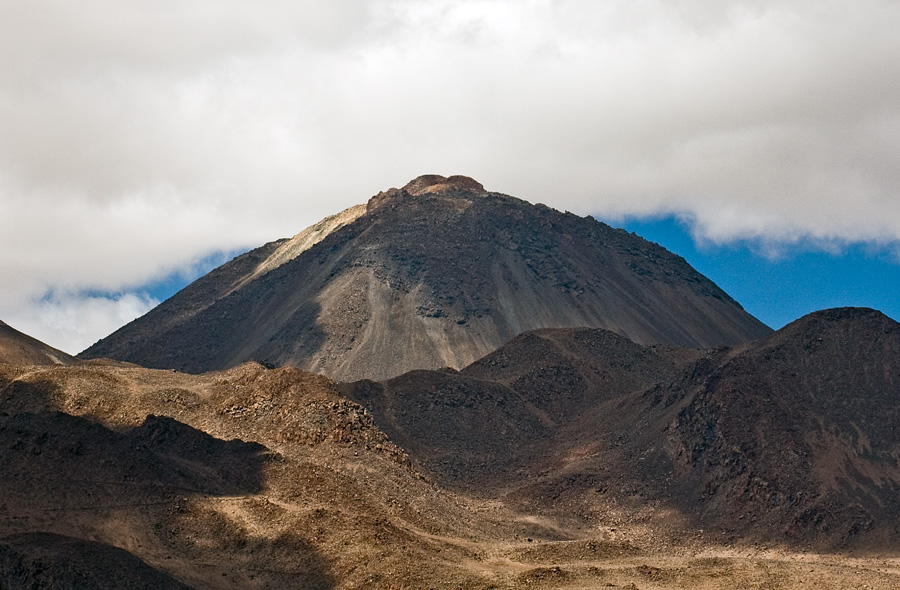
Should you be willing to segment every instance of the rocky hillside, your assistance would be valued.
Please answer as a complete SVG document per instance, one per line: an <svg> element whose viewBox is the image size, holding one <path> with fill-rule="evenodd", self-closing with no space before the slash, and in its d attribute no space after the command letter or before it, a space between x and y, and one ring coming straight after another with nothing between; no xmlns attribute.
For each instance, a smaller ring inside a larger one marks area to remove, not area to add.
<svg viewBox="0 0 900 590"><path fill-rule="evenodd" d="M735 344L767 336L770 330L746 312L724 292L680 258L657 245L599 222L486 190L470 177L420 176L401 189L390 189L371 198L368 204L324 221L292 240L274 242L239 257L205 276L147 314L82 352L81 358L111 357L147 366L197 372L227 368L248 360L298 367L342 380L390 378L412 369L462 368L524 331L552 327L590 327L607 329L642 344L660 343L701 348Z"/></svg>
<svg viewBox="0 0 900 590"><path fill-rule="evenodd" d="M726 357L702 379L691 378L668 389L670 399L683 399L668 431L675 460L677 477L686 493L684 506L693 506L701 522L728 523L736 532L759 527L785 537L820 541L825 538L838 545L862 538L878 544L897 537L900 527L900 467L897 463L900 449L900 324L873 310L848 308L822 311L801 318L751 348Z"/></svg>
<svg viewBox="0 0 900 590"><path fill-rule="evenodd" d="M438 489L410 468L406 455L382 434L364 408L341 397L328 379L292 369L269 370L252 362L225 372L196 376L111 363L88 363L78 366L41 368L0 365L0 567L0 587L13 589L90 587L247 589L295 588L299 589L364 588L400 581L407 587L456 588L467 582L479 589L478 576L459 566L474 552L451 539L478 538L487 541L545 534L539 526L514 522L514 514L502 509L480 516L466 500Z"/></svg>
<svg viewBox="0 0 900 590"><path fill-rule="evenodd" d="M95 588L298 589L426 588L487 590L615 588L799 589L900 587L898 423L900 325L871 309L837 309L812 314L755 343L704 350L638 344L608 330L585 328L543 329L523 334L462 370L416 370L391 379L337 384L322 375L249 363L221 372L193 375L110 361L88 361L70 366L0 366L0 588Z"/></svg>
<svg viewBox="0 0 900 590"><path fill-rule="evenodd" d="M75 362L75 358L36 339L20 332L0 321L0 363L27 365L40 365L67 364Z"/></svg>
<svg viewBox="0 0 900 590"><path fill-rule="evenodd" d="M704 352L640 346L603 330L544 330L523 335L460 372L417 371L380 383L364 381L342 386L344 393L372 410L377 425L409 452L413 463L451 488L477 494L500 495L522 507L553 506L561 514L579 514L588 519L616 509L632 515L644 511L667 516L657 526L670 527L673 515L699 529L718 531L730 539L758 539L831 548L890 545L900 532L900 473L896 461L900 451L900 324L873 310L847 308L814 313L753 344Z"/></svg>

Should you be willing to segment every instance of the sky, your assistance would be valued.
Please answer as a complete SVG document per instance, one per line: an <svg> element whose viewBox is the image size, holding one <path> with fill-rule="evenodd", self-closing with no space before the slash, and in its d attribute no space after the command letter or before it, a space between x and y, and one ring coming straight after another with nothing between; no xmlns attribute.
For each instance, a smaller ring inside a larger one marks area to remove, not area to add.
<svg viewBox="0 0 900 590"><path fill-rule="evenodd" d="M818 307L847 304L880 307L895 319L900 255L900 3L895 0L514 0L263 0L251 3L232 0L95 0L84 4L61 0L0 0L0 320L71 353L79 351L155 305L170 292L238 252L292 234L329 215L424 173L466 174L493 190L632 228L678 252L773 328Z"/></svg>
<svg viewBox="0 0 900 590"><path fill-rule="evenodd" d="M812 311L836 307L858 306L877 309L896 320L900 320L900 268L896 248L861 242L825 248L821 243L762 244L751 240L738 240L718 245L694 236L690 220L669 216L660 218L644 218L620 220L611 223L657 243L682 256L695 268L714 281L753 315L776 330Z"/></svg>

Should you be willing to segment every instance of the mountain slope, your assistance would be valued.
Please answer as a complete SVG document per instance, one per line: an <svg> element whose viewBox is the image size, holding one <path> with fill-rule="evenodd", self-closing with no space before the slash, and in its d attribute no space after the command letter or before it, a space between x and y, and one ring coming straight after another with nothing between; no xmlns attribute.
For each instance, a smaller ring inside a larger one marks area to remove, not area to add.
<svg viewBox="0 0 900 590"><path fill-rule="evenodd" d="M0 321L0 363L26 365L40 365L67 364L75 362L75 358L36 339L20 332Z"/></svg>
<svg viewBox="0 0 900 590"><path fill-rule="evenodd" d="M287 368L270 370L251 362L225 372L197 376L100 361L76 366L28 368L0 365L0 562L7 557L5 545L15 545L9 562L21 570L13 582L42 581L31 568L33 552L12 541L14 535L41 533L92 541L126 550L152 568L193 588L232 590L250 588L355 589L396 585L411 588L496 588L491 570L472 566L487 550L503 554L525 537L557 542L568 535L542 523L529 521L498 505L488 505L444 491L410 468L404 454L379 431L364 408L339 396L335 385L326 378ZM98 559L97 568L61 567L66 549L54 542L43 567L67 588L87 575L112 583L118 575ZM503 587L509 588L502 567L496 572ZM86 551L103 550L95 546L83 546Z"/></svg>
<svg viewBox="0 0 900 590"><path fill-rule="evenodd" d="M66 588L88 578L93 586L116 585L122 573L156 586L176 582L198 589L288 588L353 590L375 587L505 589L657 588L786 589L900 588L897 503L897 395L900 326L875 311L847 309L815 313L756 343L711 351L637 345L612 332L594 329L547 329L526 333L463 370L416 371L382 382L340 383L292 368L268 369L253 362L222 372L192 375L103 361L40 367L0 366L0 561L15 569L11 582L33 586L46 573ZM65 559L71 551L92 561Z"/></svg>
<svg viewBox="0 0 900 590"><path fill-rule="evenodd" d="M363 215L350 214L346 225L337 224L318 242L296 255L277 257L285 242L272 243L232 261L82 353L81 358L111 357L148 366L197 372L230 367L249 359L321 372L339 380L390 377L415 368L464 367L521 332L537 328L586 326L612 330L642 344L663 343L689 347L706 347L733 344L765 336L771 331L683 260L659 246L599 222L484 190L479 183L464 177L425 176L371 198Z"/></svg>
<svg viewBox="0 0 900 590"><path fill-rule="evenodd" d="M512 489L558 467L558 456L582 444L590 446L607 434L599 427L561 437L569 424L577 423L588 413L676 377L687 361L666 357L666 352L643 346L603 329L574 329L544 329L521 334L496 351L460 371L415 371L378 383L367 380L339 385L343 394L368 408L391 440L407 450L421 468L443 485L473 493L493 495ZM592 420L595 427L603 421Z"/></svg>
<svg viewBox="0 0 900 590"><path fill-rule="evenodd" d="M900 438L900 324L873 310L849 308L812 313L756 343L705 352L643 347L601 330L545 330L524 334L460 372L417 371L380 383L365 381L341 385L344 394L372 410L377 425L408 451L414 464L444 484L469 493L500 495L524 510L550 506L560 517L609 518L609 514L646 515L659 530L686 525L727 534L727 538L834 548L852 547L893 548L900 529Z"/></svg>
<svg viewBox="0 0 900 590"><path fill-rule="evenodd" d="M687 501L696 503L701 521L730 522L737 531L753 526L797 539L824 538L836 545L856 542L858 537L884 543L900 534L900 464L900 324L870 309L844 308L817 312L801 318L755 346L730 358L689 390L690 399L671 424L671 438L677 450L679 478L698 482Z"/></svg>

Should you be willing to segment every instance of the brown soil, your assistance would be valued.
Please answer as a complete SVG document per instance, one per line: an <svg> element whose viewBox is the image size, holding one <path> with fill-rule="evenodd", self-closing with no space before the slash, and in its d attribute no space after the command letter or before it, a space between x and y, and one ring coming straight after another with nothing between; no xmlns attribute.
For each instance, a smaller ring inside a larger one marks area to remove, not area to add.
<svg viewBox="0 0 900 590"><path fill-rule="evenodd" d="M0 321L0 364L27 365L42 365L69 364L75 362L75 358L36 339L20 332Z"/></svg>

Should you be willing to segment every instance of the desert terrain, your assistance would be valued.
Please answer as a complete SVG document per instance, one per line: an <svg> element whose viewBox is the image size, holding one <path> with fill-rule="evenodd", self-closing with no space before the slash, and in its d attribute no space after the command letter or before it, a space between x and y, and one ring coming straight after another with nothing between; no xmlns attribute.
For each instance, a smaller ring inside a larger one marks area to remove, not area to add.
<svg viewBox="0 0 900 590"><path fill-rule="evenodd" d="M900 589L900 324L876 310L850 307L816 311L773 332L684 260L655 244L598 222L486 190L470 177L425 175L326 219L292 237L253 249L205 275L154 309L72 358L0 322L0 589L420 589Z"/></svg>
<svg viewBox="0 0 900 590"><path fill-rule="evenodd" d="M738 475L722 481L720 465L773 477L764 455L743 432L724 440L732 447L744 445L746 457L713 458L717 443L709 442L698 473L677 474L678 462L654 458L647 413L687 380L702 381L701 366L720 385L734 365L784 354L815 341L826 353L834 338L855 336L873 364L875 348L894 355L900 333L895 323L874 312L847 310L810 318L754 346L703 356L697 351L639 346L606 331L551 330L527 334L462 371L419 372L382 383L337 384L324 377L289 368L270 369L255 363L197 376L109 361L90 361L71 366L1 366L0 371L0 499L0 556L9 589L47 578L47 587L72 587L77 579L114 580L129 574L147 587L243 588L900 588L900 564L896 550L896 477L891 467L872 463L887 449L896 454L896 441L873 427L896 416L875 416L851 442L834 419L815 417L834 437L821 454L845 453L865 476L838 481L833 498L819 493L819 500L863 505L869 496L881 521L853 526L868 513L836 514L831 520L803 521L817 501L781 504L769 497L735 498L730 482L748 483ZM535 390L535 370L553 355L558 375L567 364L583 380L592 375L590 400L567 394L586 390L562 382L553 398L521 400L518 408L501 395ZM603 424L600 414L641 390L645 407L633 415L617 413L618 431L584 426ZM406 397L407 418L398 417L398 405L370 402L371 409L347 398L374 388ZM678 413L689 436L709 388L700 386ZM788 479L778 484L795 495L819 489L820 483ZM469 399L450 393L446 381L468 380ZM885 368L874 382L899 383L895 368ZM705 504L689 495L710 489L709 480L720 484ZM571 416L559 399L585 409L580 421ZM465 418L468 412L485 417L484 427ZM655 481L647 478L646 461L655 461ZM129 552L134 562L114 557L120 549ZM774 526L774 521L795 525L793 532ZM514 440L514 449L497 446L504 439ZM829 381L846 368L834 365ZM448 447L458 464L446 463ZM888 336L872 344L876 330ZM500 408L488 415L484 403ZM599 351L620 350L619 358ZM71 559L96 553L97 559Z"/></svg>

